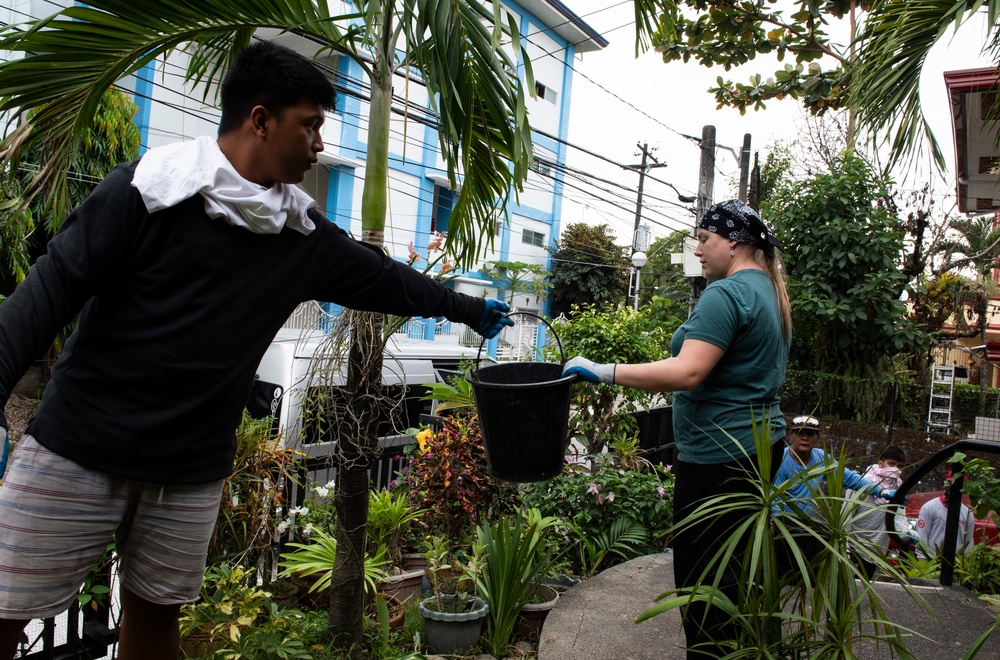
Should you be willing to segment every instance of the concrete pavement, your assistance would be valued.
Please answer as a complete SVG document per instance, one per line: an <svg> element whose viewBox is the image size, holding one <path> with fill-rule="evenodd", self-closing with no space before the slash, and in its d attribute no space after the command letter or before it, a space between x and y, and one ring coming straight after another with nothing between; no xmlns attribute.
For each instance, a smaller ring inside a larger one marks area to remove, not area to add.
<svg viewBox="0 0 1000 660"><path fill-rule="evenodd" d="M672 554L663 553L638 558L619 565L583 582L562 594L556 606L546 618L538 646L538 660L667 660L686 657L679 613L675 610L636 625L632 621L653 604L656 596L673 587ZM967 590L959 587L917 586L917 590L935 613L923 611L901 587L889 583L878 583L876 588L889 619L924 636L911 638L906 645L917 660L958 660L981 634L997 621L997 613ZM853 649L863 659L879 660L890 657L888 649L869 642L859 642ZM977 658L1000 659L1000 631L996 631Z"/></svg>

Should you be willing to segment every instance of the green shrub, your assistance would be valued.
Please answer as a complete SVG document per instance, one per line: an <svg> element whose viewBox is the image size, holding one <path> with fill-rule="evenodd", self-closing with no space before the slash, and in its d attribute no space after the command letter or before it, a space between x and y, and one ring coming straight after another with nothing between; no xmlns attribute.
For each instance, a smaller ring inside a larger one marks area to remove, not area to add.
<svg viewBox="0 0 1000 660"><path fill-rule="evenodd" d="M628 519L641 526L646 532L646 542L628 544L629 552L607 556L599 568L605 568L625 558L661 551L667 544L666 534L671 522L672 508L673 475L669 467L652 466L645 471L625 469L616 466L613 455L601 454L594 458L592 470L588 473L568 470L550 481L524 485L522 499L525 507L537 508L544 516L553 516L572 523L578 534L566 529L561 537L565 558L578 573L593 573L593 561L582 539L614 541L606 535L617 520Z"/></svg>

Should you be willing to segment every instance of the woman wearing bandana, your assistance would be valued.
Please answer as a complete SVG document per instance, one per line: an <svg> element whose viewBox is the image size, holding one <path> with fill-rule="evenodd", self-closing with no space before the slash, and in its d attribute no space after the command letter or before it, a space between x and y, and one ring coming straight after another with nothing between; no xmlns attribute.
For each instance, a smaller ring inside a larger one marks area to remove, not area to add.
<svg viewBox="0 0 1000 660"><path fill-rule="evenodd" d="M688 320L673 334L669 359L643 364L598 364L578 356L567 363L563 374L575 373L586 380L660 392L673 391L673 430L676 443L674 505L674 522L684 520L704 499L724 493L751 493L757 470L754 430L767 423L771 429L771 474L758 477L773 482L784 445L785 425L777 395L784 381L791 334L790 307L774 248L781 246L762 218L749 206L740 200L729 200L711 206L697 224L698 255L709 283ZM708 568L707 582L712 582L717 570L712 565L717 551L744 518L738 513L709 516L674 536L673 544L676 587L694 587ZM692 602L685 610L684 623L689 659L721 656L734 651L735 627L723 611ZM730 599L737 601L741 558L736 556L725 568L721 588Z"/></svg>

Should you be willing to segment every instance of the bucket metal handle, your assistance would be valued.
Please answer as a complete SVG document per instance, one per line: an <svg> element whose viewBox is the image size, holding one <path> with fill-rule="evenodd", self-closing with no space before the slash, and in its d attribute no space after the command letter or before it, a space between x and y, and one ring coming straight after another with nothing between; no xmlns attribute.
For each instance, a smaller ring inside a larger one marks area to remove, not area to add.
<svg viewBox="0 0 1000 660"><path fill-rule="evenodd" d="M543 322L548 328L550 332L555 339L558 346L562 365L566 362L564 350L553 325L541 316L530 312L518 311L514 311L507 314L506 316L520 315L529 316L536 318ZM484 338L477 353L476 363L478 368L481 359L482 350L488 340Z"/></svg>

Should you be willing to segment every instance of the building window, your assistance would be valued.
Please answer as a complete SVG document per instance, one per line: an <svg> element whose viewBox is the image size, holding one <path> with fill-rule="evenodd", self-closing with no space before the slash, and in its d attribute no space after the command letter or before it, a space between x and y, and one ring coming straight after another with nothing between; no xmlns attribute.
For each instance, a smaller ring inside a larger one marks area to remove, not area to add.
<svg viewBox="0 0 1000 660"><path fill-rule="evenodd" d="M539 247L544 247L545 234L528 229L524 229L522 233L522 243Z"/></svg>
<svg viewBox="0 0 1000 660"><path fill-rule="evenodd" d="M536 81L535 86L536 96L553 104L556 104L558 93L554 90L541 83Z"/></svg>
<svg viewBox="0 0 1000 660"><path fill-rule="evenodd" d="M434 233L439 232L446 232L448 229L448 223L451 214L454 208L456 195L454 191L436 184L434 195L434 202L432 211L430 232Z"/></svg>
<svg viewBox="0 0 1000 660"><path fill-rule="evenodd" d="M552 169L550 164L544 161L541 161L536 158L534 158L529 166L529 169L543 176L552 176Z"/></svg>

